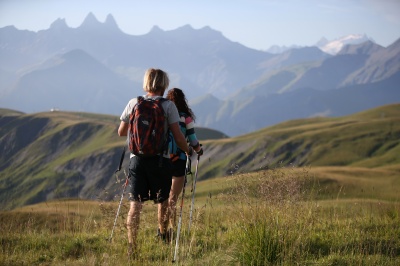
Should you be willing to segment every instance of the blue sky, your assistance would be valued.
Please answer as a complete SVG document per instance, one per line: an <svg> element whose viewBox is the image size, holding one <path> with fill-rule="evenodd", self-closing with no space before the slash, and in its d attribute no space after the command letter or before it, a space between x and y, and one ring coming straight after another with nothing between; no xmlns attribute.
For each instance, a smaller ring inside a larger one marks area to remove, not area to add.
<svg viewBox="0 0 400 266"><path fill-rule="evenodd" d="M146 34L155 24L164 30L172 30L187 24L196 29L208 26L223 33L223 35L232 41L238 42L250 48L266 50L273 45L298 45L307 46L314 45L320 38L325 37L330 40L350 34L366 34L379 44L387 46L400 38L400 0L200 0L196 1L186 0L157 0L147 1L123 0L0 0L0 27L13 25L20 29L26 29L35 31L49 28L50 24L58 18L64 18L68 26L77 27L81 24L88 13L92 12L99 21L104 22L107 15L112 14L122 31L129 34L138 35Z"/></svg>

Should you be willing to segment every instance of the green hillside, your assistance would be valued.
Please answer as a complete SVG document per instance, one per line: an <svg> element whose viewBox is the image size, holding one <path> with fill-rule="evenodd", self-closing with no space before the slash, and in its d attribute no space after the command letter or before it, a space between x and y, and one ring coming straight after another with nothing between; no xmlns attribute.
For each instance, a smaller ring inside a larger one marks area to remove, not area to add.
<svg viewBox="0 0 400 266"><path fill-rule="evenodd" d="M16 207L58 198L111 199L116 195L112 192L120 187L120 177L116 177L114 173L118 165L125 139L117 137L118 117L98 114L61 112L48 112L29 115L3 109L0 113L0 147L3 152L0 156L0 209L12 209ZM283 166L338 166L387 169L396 172L400 172L400 145L400 104L394 104L345 117L331 118L314 118L289 121L245 135L233 138L228 138L220 132L202 128L198 128L197 132L205 151L200 163L199 180L240 173L244 173ZM127 168L127 158L122 167Z"/></svg>
<svg viewBox="0 0 400 266"><path fill-rule="evenodd" d="M6 109L0 109L0 148L2 152L0 156L0 209L11 209L16 207L58 198L76 198L95 199L99 197L112 197L105 194L106 190L119 187L113 174L117 168L125 142L125 138L120 138L117 134L117 129L119 125L119 118L115 116L86 113L68 112L46 112L34 114L26 114ZM197 135L200 139L213 139L226 137L223 133L213 130L199 127ZM128 164L128 158L124 163L125 169Z"/></svg>
<svg viewBox="0 0 400 266"><path fill-rule="evenodd" d="M393 104L344 117L330 118L313 118L288 121L245 135L234 138L216 141L208 141L204 143L206 153L202 158L202 179L215 176L226 175L239 171L245 172L271 168L281 165L304 166L348 166L374 168L379 167L386 167L400 169L400 118L400 104Z"/></svg>
<svg viewBox="0 0 400 266"><path fill-rule="evenodd" d="M290 121L243 136L216 140L203 140L205 155L200 158L198 171L200 180L197 184L191 230L188 229L192 193L191 187L193 174L189 177L183 207L182 226L177 265L399 265L400 259L400 197L400 165L398 159L400 105L391 105L341 118L315 118ZM66 113L46 113L30 115L15 113L0 117L2 139L0 143L4 152L1 156L0 197L5 202L0 213L0 241L2 245L0 265L166 265L171 263L176 245L162 245L155 236L157 205L147 201L141 215L141 225L138 235L139 256L129 259L126 255L127 240L126 217L129 207L127 196L123 200L112 241L109 241L121 193L121 187L113 176L120 154L123 141L114 135L119 121L115 117L90 114ZM21 133L31 133L31 138ZM36 200L41 203L30 205Z"/></svg>

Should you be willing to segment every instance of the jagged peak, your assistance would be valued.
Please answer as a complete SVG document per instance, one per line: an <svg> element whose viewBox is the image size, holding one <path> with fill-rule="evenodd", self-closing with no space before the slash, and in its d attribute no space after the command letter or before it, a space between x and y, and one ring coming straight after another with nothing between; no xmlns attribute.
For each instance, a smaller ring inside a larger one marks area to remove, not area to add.
<svg viewBox="0 0 400 266"><path fill-rule="evenodd" d="M59 18L53 22L50 26L50 29L63 29L68 28L67 23L66 25L66 20L63 18Z"/></svg>
<svg viewBox="0 0 400 266"><path fill-rule="evenodd" d="M108 31L116 31L120 32L121 31L118 26L112 14L108 14L104 23L100 22L94 15L91 11L86 17L83 22L80 26L79 28L82 29L87 29L91 30L96 29L105 29Z"/></svg>
<svg viewBox="0 0 400 266"><path fill-rule="evenodd" d="M218 38L216 39L223 37L223 34L220 32L215 30L208 26L198 29L194 29L190 24L186 24L186 25L180 27L174 30L169 31L175 34L179 34L179 36L200 36L204 37L207 36L213 38Z"/></svg>
<svg viewBox="0 0 400 266"><path fill-rule="evenodd" d="M201 28L200 27L199 31L210 34L220 35L221 36L223 35L221 31L216 31L218 30L213 29L209 26L205 26Z"/></svg>
<svg viewBox="0 0 400 266"><path fill-rule="evenodd" d="M0 28L1 29L5 29L9 31L19 31L19 29L17 29L14 25L10 25L8 26L4 26L6 27Z"/></svg>
<svg viewBox="0 0 400 266"><path fill-rule="evenodd" d="M150 33L164 32L164 30L162 30L159 26L155 25L151 28Z"/></svg>
<svg viewBox="0 0 400 266"><path fill-rule="evenodd" d="M221 32L213 29L209 26L205 26L199 29L200 31L209 32L216 32L220 33Z"/></svg>
<svg viewBox="0 0 400 266"><path fill-rule="evenodd" d="M117 25L116 21L112 15L113 14L108 14L107 16L104 24L109 28L115 28L119 29L118 25Z"/></svg>
<svg viewBox="0 0 400 266"><path fill-rule="evenodd" d="M190 24L186 24L182 26L177 28L177 30L194 30L194 29Z"/></svg>
<svg viewBox="0 0 400 266"><path fill-rule="evenodd" d="M95 27L101 24L97 19L91 11L86 17L83 22L80 26L80 28L90 28Z"/></svg>
<svg viewBox="0 0 400 266"><path fill-rule="evenodd" d="M170 30L170 32L173 32L181 34L189 34L195 31L195 30L190 24L186 24L173 30Z"/></svg>
<svg viewBox="0 0 400 266"><path fill-rule="evenodd" d="M320 47L326 45L329 41L326 37L322 37L315 45L315 46Z"/></svg>

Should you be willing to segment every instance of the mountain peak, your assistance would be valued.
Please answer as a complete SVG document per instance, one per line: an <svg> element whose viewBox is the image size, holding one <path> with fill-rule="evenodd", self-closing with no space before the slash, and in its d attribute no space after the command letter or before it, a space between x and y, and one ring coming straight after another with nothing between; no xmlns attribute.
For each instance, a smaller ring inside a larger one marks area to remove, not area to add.
<svg viewBox="0 0 400 266"><path fill-rule="evenodd" d="M177 28L176 30L194 30L194 29L190 24L186 24L182 26Z"/></svg>
<svg viewBox="0 0 400 266"><path fill-rule="evenodd" d="M333 55L337 54L344 46L351 44L359 44L368 41L374 41L365 34L348 34L350 35L343 36L333 40L326 43L319 41L316 46L326 53Z"/></svg>
<svg viewBox="0 0 400 266"><path fill-rule="evenodd" d="M213 29L209 26L205 26L199 29L195 29L189 24L187 24L183 26L171 31L171 33L177 36L177 38L182 38L182 36L184 36L183 38L190 39L194 38L209 39L218 39L222 37L223 37L222 33Z"/></svg>
<svg viewBox="0 0 400 266"><path fill-rule="evenodd" d="M114 18L111 14L108 14L104 23L107 28L110 29L115 29L119 30L119 28Z"/></svg>
<svg viewBox="0 0 400 266"><path fill-rule="evenodd" d="M315 46L320 47L321 47L327 44L328 42L329 44L329 40L327 38L323 37L315 44Z"/></svg>
<svg viewBox="0 0 400 266"><path fill-rule="evenodd" d="M199 31L204 33L205 34L211 34L215 36L223 36L222 32L212 29L210 26L204 26L203 28L199 29Z"/></svg>
<svg viewBox="0 0 400 266"><path fill-rule="evenodd" d="M159 26L155 25L151 28L151 29L149 33L153 33L164 32Z"/></svg>
<svg viewBox="0 0 400 266"><path fill-rule="evenodd" d="M383 49L383 47L369 40L362 43L356 44L349 44L344 46L338 53L339 55L342 54L371 54L378 51L378 50Z"/></svg>
<svg viewBox="0 0 400 266"><path fill-rule="evenodd" d="M53 22L50 26L50 29L64 29L68 28L68 27L64 18L63 19L59 18Z"/></svg>
<svg viewBox="0 0 400 266"><path fill-rule="evenodd" d="M80 26L80 28L92 29L97 27L102 24L97 20L97 19L91 11L86 17L83 22Z"/></svg>
<svg viewBox="0 0 400 266"><path fill-rule="evenodd" d="M88 60L93 60L93 57L92 57L87 53L84 51L80 49L76 49L69 51L61 55L61 59L62 58L65 60L74 60L72 61L78 60L78 61L83 59Z"/></svg>

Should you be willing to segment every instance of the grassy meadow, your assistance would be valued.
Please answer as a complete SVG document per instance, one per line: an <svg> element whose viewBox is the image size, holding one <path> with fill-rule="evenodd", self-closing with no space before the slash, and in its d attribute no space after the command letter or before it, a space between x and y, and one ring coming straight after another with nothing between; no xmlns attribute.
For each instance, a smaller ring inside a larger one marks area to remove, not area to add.
<svg viewBox="0 0 400 266"><path fill-rule="evenodd" d="M14 113L4 118L4 125L0 131L9 136L8 147L18 148L17 152L10 149L1 154L4 168L0 175L0 205L4 206L0 214L0 265L261 265L400 265L400 126L400 104L381 107L345 117L300 119L286 122L235 138L226 138L219 132L204 130L206 151L200 162L192 224L189 232L189 222L193 177L189 176L184 202L182 228L177 261L172 263L176 244L168 245L157 240L157 206L147 201L142 212L138 241L139 251L133 259L127 257L127 234L125 223L129 204L125 195L112 240L110 237L125 177L122 170L117 178L113 176L124 140L116 137L116 117L78 113L46 113L29 116ZM14 137L24 133L27 120L32 122L29 129L36 128L38 137L26 144L24 138ZM75 195L80 198L63 199L62 195ZM40 123L47 125L45 131Z"/></svg>
<svg viewBox="0 0 400 266"><path fill-rule="evenodd" d="M336 166L332 167L298 168L278 168L256 172L241 173L197 182L194 214L190 232L188 231L192 184L190 175L184 200L182 229L177 261L172 263L175 246L159 242L156 237L157 221L157 206L150 202L146 203L143 209L138 239L139 251L135 259L128 260L125 221L128 208L128 203L125 196L112 241L109 240L122 189L108 192L116 195L113 202L70 199L50 201L0 213L0 238L1 244L0 265L224 265L400 265L400 217L399 168L393 167L372 169Z"/></svg>

